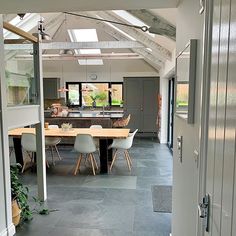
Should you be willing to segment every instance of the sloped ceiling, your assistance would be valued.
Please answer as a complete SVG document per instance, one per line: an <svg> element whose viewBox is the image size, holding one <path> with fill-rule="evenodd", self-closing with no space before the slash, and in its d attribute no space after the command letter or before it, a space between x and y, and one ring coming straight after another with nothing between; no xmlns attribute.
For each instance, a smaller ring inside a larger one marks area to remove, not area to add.
<svg viewBox="0 0 236 236"><path fill-rule="evenodd" d="M28 0L10 0L8 1L1 2L0 14L8 13L12 13L35 12L39 13L46 12L52 12L75 11L86 11L107 10L111 10L120 9L124 10L139 9L145 9L168 8L176 8L178 4L179 0L121 0L117 1L117 0L74 0L59 0L55 1L51 0L42 0L38 1Z"/></svg>
<svg viewBox="0 0 236 236"><path fill-rule="evenodd" d="M67 29L72 29L95 28L97 31L99 41L116 41L125 40L130 41L130 39L126 37L119 32L112 28L108 25L103 22L88 19L69 15L66 16L66 25L65 22L65 14L61 13L44 13L40 15L45 19L45 24L46 32L52 36L54 42L69 42L70 40L68 36ZM127 27L120 27L116 25L120 29L128 34L133 37L144 46L144 48L134 49L101 49L102 53L114 53L112 52L126 53L133 52L139 54L150 66L154 68L158 71L160 71L164 65L165 61L171 59L171 54L175 46L175 41L165 36L155 35L154 38L140 30L135 29ZM96 17L100 16L106 19L127 23L113 14L112 11L90 11L88 12L78 12L81 14ZM4 20L9 21L17 15L15 14L4 15ZM168 22L169 18L174 22L174 17L166 13L167 17L165 20ZM158 13L159 9L157 10L151 10L152 14L158 16L157 11ZM59 53L59 51L46 50L48 51L43 53ZM29 32L32 33L37 32L37 26ZM165 15L166 14L162 13L161 17L165 19ZM171 10L172 13L175 12ZM174 24L171 22L172 26Z"/></svg>

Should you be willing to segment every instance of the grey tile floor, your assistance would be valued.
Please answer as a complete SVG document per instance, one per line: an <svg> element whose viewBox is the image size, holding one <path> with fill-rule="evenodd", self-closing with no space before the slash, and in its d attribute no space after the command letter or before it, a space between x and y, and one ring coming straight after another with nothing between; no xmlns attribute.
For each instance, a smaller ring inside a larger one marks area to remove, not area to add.
<svg viewBox="0 0 236 236"><path fill-rule="evenodd" d="M90 167L82 165L81 172L75 176L72 175L76 158L76 154L71 147L60 147L60 152L63 160L57 162L55 166L51 166L47 171L48 199L45 204L51 209L59 209L45 216L35 214L33 220L16 229L17 231L16 236L41 236L45 235L56 236L169 236L171 229L171 214L153 212L151 190L151 185L172 185L172 156L167 147L159 144L154 140L146 138L136 138L130 153L133 159L133 167L131 173L128 170L126 163L122 157L118 158L110 174L93 176ZM29 187L31 196L35 196L37 192L36 179L36 174L27 171L22 177L23 182Z"/></svg>

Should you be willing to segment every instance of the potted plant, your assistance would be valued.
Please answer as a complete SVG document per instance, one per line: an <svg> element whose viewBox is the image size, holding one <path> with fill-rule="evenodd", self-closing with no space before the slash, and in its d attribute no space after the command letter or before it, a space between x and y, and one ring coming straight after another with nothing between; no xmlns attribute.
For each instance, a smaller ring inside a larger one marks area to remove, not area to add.
<svg viewBox="0 0 236 236"><path fill-rule="evenodd" d="M99 97L99 95L90 95L90 97L92 100L93 101L92 104L93 107L96 107L96 101Z"/></svg>
<svg viewBox="0 0 236 236"><path fill-rule="evenodd" d="M12 207L12 220L14 225L17 226L20 222L27 221L31 219L32 219L32 212L28 204L28 188L24 186L23 185L20 180L18 176L19 172L19 165L15 165L10 167L11 181L11 187Z"/></svg>

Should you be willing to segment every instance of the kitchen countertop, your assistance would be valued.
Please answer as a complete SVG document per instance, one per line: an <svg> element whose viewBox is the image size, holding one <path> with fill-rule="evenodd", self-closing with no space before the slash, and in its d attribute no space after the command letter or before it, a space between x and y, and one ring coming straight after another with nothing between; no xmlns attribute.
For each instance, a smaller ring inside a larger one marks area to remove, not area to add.
<svg viewBox="0 0 236 236"><path fill-rule="evenodd" d="M101 112L103 111L93 110L95 111L88 110L84 110L80 111L76 110L69 110L69 112L67 116L65 117L61 116L51 117L49 109L48 111L45 111L45 118L81 118L105 118L118 119L123 117L123 111L121 110L112 110Z"/></svg>

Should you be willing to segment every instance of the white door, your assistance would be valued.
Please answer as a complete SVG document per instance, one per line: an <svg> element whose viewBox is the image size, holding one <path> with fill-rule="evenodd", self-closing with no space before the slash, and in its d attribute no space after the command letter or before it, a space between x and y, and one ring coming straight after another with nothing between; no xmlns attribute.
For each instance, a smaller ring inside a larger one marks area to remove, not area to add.
<svg viewBox="0 0 236 236"><path fill-rule="evenodd" d="M214 0L212 42L212 55L211 76L210 99L209 117L208 138L207 164L206 175L206 193L210 195L210 203L209 232L205 232L205 236L232 236L236 235L236 174L235 138L236 116L236 23L236 0Z"/></svg>

